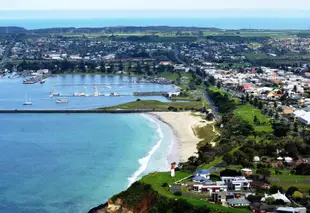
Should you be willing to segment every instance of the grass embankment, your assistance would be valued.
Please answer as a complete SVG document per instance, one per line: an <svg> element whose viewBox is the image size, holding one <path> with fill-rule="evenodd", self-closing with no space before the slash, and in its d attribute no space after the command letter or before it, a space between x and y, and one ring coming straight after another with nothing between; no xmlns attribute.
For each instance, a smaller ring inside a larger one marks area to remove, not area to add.
<svg viewBox="0 0 310 213"><path fill-rule="evenodd" d="M187 102L162 102L154 100L142 100L140 101L136 101L123 104L115 106L103 108L105 110L142 110L163 111L169 111L168 109L169 107L173 107L177 109L178 110L184 110L201 109L203 105L201 101Z"/></svg>
<svg viewBox="0 0 310 213"><path fill-rule="evenodd" d="M198 150L201 147L205 146L207 144L211 144L209 143L213 142L217 135L215 131L214 131L215 129L214 124L208 124L204 126L196 128L195 131L196 135L201 139L203 140L199 142L197 146Z"/></svg>
<svg viewBox="0 0 310 213"><path fill-rule="evenodd" d="M251 105L249 104L245 104L247 105L241 105L237 107L236 108L234 111L234 115L235 115L245 120L251 124L254 128L256 132L272 132L273 130L270 123L270 119L266 116L262 114L260 110L255 108ZM258 124L254 123L254 116L256 116L260 124Z"/></svg>

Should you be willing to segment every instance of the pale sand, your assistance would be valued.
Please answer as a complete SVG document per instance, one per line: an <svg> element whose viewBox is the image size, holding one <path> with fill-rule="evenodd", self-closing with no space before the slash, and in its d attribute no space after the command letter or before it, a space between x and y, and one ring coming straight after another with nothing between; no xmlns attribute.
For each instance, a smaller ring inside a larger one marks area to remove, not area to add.
<svg viewBox="0 0 310 213"><path fill-rule="evenodd" d="M208 122L197 116L191 115L191 112L153 112L148 114L150 114L155 116L161 120L171 126L176 136L179 141L179 152L180 162L186 162L190 156L197 156L197 145L201 139L196 136L194 131L195 127L203 126L211 122Z"/></svg>

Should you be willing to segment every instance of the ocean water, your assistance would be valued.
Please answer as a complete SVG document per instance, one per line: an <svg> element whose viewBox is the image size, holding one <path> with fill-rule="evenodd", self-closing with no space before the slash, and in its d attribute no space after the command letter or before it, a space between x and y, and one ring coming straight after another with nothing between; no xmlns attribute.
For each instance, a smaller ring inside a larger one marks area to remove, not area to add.
<svg viewBox="0 0 310 213"><path fill-rule="evenodd" d="M0 26L19 26L28 29L53 28L54 27L97 27L120 26L173 26L196 27L214 27L224 29L290 29L305 30L310 28L310 18L248 18L243 18L113 18L79 19L72 19L68 18L64 19L0 19Z"/></svg>
<svg viewBox="0 0 310 213"><path fill-rule="evenodd" d="M164 97L160 96L146 97L141 97L133 96L133 92L161 91L165 92L172 91L176 91L176 88L172 85L148 84L142 84L134 83L137 79L136 77L118 76L90 75L60 75L48 78L45 84L23 84L23 78L8 78L8 76L0 79L0 109L88 109L111 106L137 100L138 98L144 100L149 99L167 102L168 100ZM117 97L107 97L103 96L95 97L93 96L95 89L93 85L97 85L97 91L104 94L109 94L113 92L118 92L121 96ZM85 92L91 95L88 97L73 97L73 93L77 92ZM33 105L25 106L23 104L26 94L28 99L32 99ZM57 104L55 99L66 99L70 102L66 104ZM50 93L52 92L60 93L61 97L56 97L50 98Z"/></svg>
<svg viewBox="0 0 310 213"><path fill-rule="evenodd" d="M0 141L0 213L31 213L35 212L46 213L85 213L91 208L105 202L110 196L125 189L132 183L143 175L153 171L169 170L169 162L177 160L177 155L173 154L172 149L175 145L172 131L167 125L148 115L134 114L127 115L99 114L0 114L0 121L1 130Z"/></svg>

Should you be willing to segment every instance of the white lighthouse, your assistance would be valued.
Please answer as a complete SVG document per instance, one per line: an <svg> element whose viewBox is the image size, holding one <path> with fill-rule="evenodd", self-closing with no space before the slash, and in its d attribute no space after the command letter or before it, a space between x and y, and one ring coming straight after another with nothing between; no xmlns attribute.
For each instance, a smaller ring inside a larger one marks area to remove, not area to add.
<svg viewBox="0 0 310 213"><path fill-rule="evenodd" d="M171 163L171 177L175 177L175 163Z"/></svg>

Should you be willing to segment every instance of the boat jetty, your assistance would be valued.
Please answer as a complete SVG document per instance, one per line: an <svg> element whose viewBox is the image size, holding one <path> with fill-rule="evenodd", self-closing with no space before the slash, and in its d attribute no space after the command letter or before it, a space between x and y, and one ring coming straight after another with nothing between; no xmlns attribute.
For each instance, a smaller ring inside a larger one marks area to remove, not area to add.
<svg viewBox="0 0 310 213"><path fill-rule="evenodd" d="M41 69L43 70L31 71L24 71L21 76L25 77L26 78L23 82L23 84L34 84L40 82L41 84L45 83L46 79L51 75L48 69Z"/></svg>

